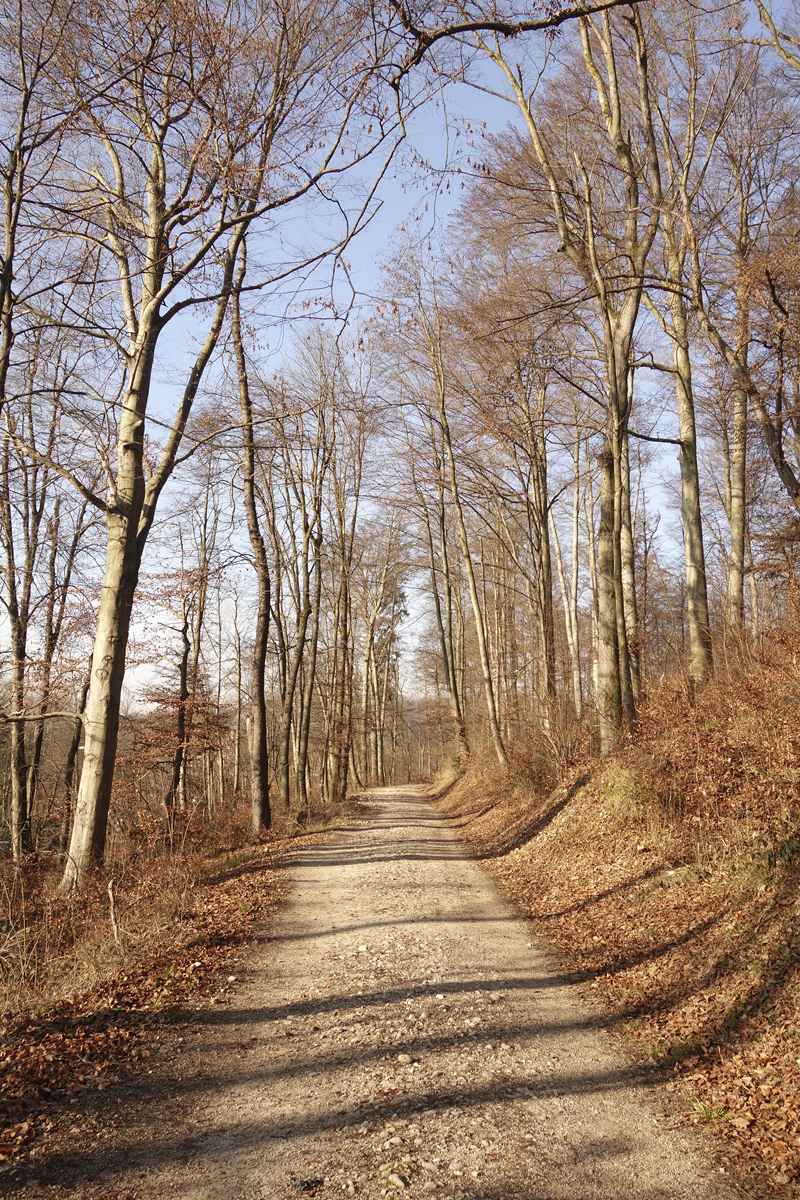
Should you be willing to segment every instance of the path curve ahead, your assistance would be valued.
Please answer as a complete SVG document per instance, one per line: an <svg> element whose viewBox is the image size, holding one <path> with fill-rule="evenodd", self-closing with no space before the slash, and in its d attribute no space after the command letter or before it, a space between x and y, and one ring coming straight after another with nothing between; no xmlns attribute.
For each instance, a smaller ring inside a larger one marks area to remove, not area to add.
<svg viewBox="0 0 800 1200"><path fill-rule="evenodd" d="M153 1141L116 1177L138 1197L184 1200L286 1200L306 1194L320 1197L397 1195L530 1200L726 1200L734 1194L690 1136L670 1125L665 1101L623 1057L597 1016L559 976L528 922L516 918L484 871L465 854L446 822L416 788L378 790L334 840L299 852L291 868L292 892L227 1007L208 1008L202 1031L181 1056L180 1080L192 1084L166 1130L153 1111Z"/></svg>

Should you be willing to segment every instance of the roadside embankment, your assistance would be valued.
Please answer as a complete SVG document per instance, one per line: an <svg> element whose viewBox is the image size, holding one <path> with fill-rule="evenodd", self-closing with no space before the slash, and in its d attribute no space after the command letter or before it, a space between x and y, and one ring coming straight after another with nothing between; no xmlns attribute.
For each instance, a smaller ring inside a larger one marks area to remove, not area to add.
<svg viewBox="0 0 800 1200"><path fill-rule="evenodd" d="M797 822L800 794L800 706L792 662L783 669L772 668L711 685L690 704L680 686L665 687L646 705L636 737L605 762L577 764L547 796L526 785L520 771L502 780L491 772L469 774L439 792L437 802L469 847L502 884L515 904L561 952L565 975L584 982L635 1055L660 1064L667 1088L680 1091L688 1101L684 1122L706 1124L723 1142L722 1159L753 1195L800 1195L800 839Z"/></svg>

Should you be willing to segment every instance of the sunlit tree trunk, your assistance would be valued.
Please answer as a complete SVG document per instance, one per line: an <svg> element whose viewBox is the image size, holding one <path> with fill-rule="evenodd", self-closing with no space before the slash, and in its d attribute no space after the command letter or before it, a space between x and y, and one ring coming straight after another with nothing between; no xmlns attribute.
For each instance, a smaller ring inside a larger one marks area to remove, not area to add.
<svg viewBox="0 0 800 1200"><path fill-rule="evenodd" d="M265 687L265 672L268 647L271 595L271 580L265 541L260 529L255 486L256 470L253 409L249 383L249 376L242 335L239 297L246 270L245 246L232 301L232 331L237 370L243 453L243 499L257 585L257 614L253 642L251 684L251 709L247 726L250 761L250 787L251 795L250 830L256 836L271 825L267 739L267 707Z"/></svg>
<svg viewBox="0 0 800 1200"><path fill-rule="evenodd" d="M452 639L452 600L450 596L446 596L446 604L449 604L450 612L446 628L443 618L442 607L436 571L434 547L429 510L422 499L423 509L434 612L445 678L445 690L458 744L458 761L465 760L469 757L469 749L457 686ZM444 522L442 518L440 532L444 539Z"/></svg>
<svg viewBox="0 0 800 1200"><path fill-rule="evenodd" d="M600 522L597 540L597 566L598 588L597 619L597 691L596 700L600 733L601 754L607 754L613 749L621 722L622 704L618 658L615 566L614 555L615 466L611 452L605 449L600 459L601 479Z"/></svg>
<svg viewBox="0 0 800 1200"><path fill-rule="evenodd" d="M299 807L307 811L309 802L307 787L308 749L314 684L316 676L319 635L322 585L321 545L322 537L320 532L314 540L314 585L309 650L303 690L296 772L296 792Z"/></svg>
<svg viewBox="0 0 800 1200"><path fill-rule="evenodd" d="M503 767L507 766L507 757L499 726L485 624L458 484L458 480L445 401L444 364L442 360L437 313L434 326L428 324L427 316L420 305L418 312L424 331L435 381L436 408L439 418L446 460L446 468L462 559L465 569L475 625L481 671L491 737L498 760Z"/></svg>
<svg viewBox="0 0 800 1200"><path fill-rule="evenodd" d="M700 483L697 456L697 441L692 373L685 308L682 296L671 294L672 320L680 442L681 506L685 550L690 649L690 677L697 686L708 680L713 665L701 507Z"/></svg>
<svg viewBox="0 0 800 1200"><path fill-rule="evenodd" d="M639 619L636 591L636 560L631 495L629 436L627 430L623 434L621 448L621 498L622 518L620 538L622 570L622 590L624 605L627 644L630 660L631 685L634 704L639 700L640 690Z"/></svg>
<svg viewBox="0 0 800 1200"><path fill-rule="evenodd" d="M628 383L632 343L643 292L648 259L660 224L661 180L649 91L647 46L641 15L633 4L626 14L630 37L626 47L637 84L629 116L624 113L628 98L621 87L616 59L622 45L609 13L579 18L583 62L604 128L604 141L625 195L623 230L611 233L624 266L624 284L598 251L598 239L608 235L594 201L592 175L576 151L567 165L544 135L533 102L536 90L527 91L520 73L505 58L498 38L492 44L478 36L475 40L504 73L525 121L547 188L547 202L556 224L561 250L588 286L603 326L606 405L605 443L601 457L600 525L598 535L599 610L597 703L602 754L611 752L624 715L628 729L633 729L635 714L623 581L622 537L624 490L623 442L627 432L629 413ZM580 181L577 192L571 173L573 166ZM648 208L641 202L647 188Z"/></svg>
<svg viewBox="0 0 800 1200"><path fill-rule="evenodd" d="M744 596L746 517L746 489L748 442L748 397L742 376L734 381L730 473L730 504L729 508L730 544L728 581L727 624L732 631L740 634L744 629L745 617ZM749 337L748 307L745 295L740 295L737 316L740 329L737 357L747 367L747 341Z"/></svg>

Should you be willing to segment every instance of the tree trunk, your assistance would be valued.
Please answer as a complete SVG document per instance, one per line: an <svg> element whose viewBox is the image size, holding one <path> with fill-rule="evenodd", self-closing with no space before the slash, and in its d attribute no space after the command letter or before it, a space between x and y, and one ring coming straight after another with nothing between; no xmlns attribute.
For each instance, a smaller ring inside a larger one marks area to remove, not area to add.
<svg viewBox="0 0 800 1200"><path fill-rule="evenodd" d="M176 729L176 747L173 758L172 780L166 806L171 838L174 833L175 812L185 812L187 805L186 770L187 748L187 706L190 698L189 679L189 663L191 648L189 633L189 615L186 597L184 596L181 632L182 646L179 664L179 690Z"/></svg>
<svg viewBox="0 0 800 1200"><path fill-rule="evenodd" d="M440 646L445 677L445 686L450 712L454 725L459 748L457 757L460 762L469 758L469 747L457 689L455 665L453 660L452 621L450 617L445 628L436 574L433 540L429 512L423 500L423 505L428 551L428 558L435 617ZM443 522L440 536L444 537ZM452 612L452 602L450 598L450 612Z"/></svg>
<svg viewBox="0 0 800 1200"><path fill-rule="evenodd" d="M84 718L85 739L84 758L69 849L60 890L68 894L78 886L94 861L100 861L104 854L119 727L120 702L131 613L138 577L141 555L136 535L144 494L140 447L134 430L135 396L130 396L121 420L120 463L117 491L128 500L108 516L107 562L102 587L92 659L91 680Z"/></svg>
<svg viewBox="0 0 800 1200"><path fill-rule="evenodd" d="M580 680L579 646L577 640L577 628L573 620L573 614L571 606L571 593L568 589L558 533L551 508L550 517L556 563L564 610L566 639L571 671L572 685L572 697L576 718L581 719L582 699Z"/></svg>
<svg viewBox="0 0 800 1200"><path fill-rule="evenodd" d="M343 760L346 675L346 649L347 623L345 611L346 605L346 588L344 574L340 576L335 609L335 636L333 660L334 677L333 682L333 697L330 734L328 796L330 804L336 804L340 798L341 780L344 768ZM343 562L339 569L344 572L345 567Z"/></svg>
<svg viewBox="0 0 800 1200"><path fill-rule="evenodd" d="M217 345L227 307L234 268L244 226L233 233L225 254L224 279L207 336L190 369L177 414L157 469L144 481L145 421L156 346L163 327L157 297L163 278L163 260L150 261L143 278L141 307L137 321L128 323L137 333L129 354L130 376L120 409L116 459L116 481L108 502L94 501L105 509L107 524L106 560L92 658L92 674L85 714L85 751L71 840L59 891L69 895L80 883L94 861L100 861L104 853L119 728L120 701L132 607L145 543L155 518L159 498L174 469L184 430L207 365Z"/></svg>
<svg viewBox="0 0 800 1200"><path fill-rule="evenodd" d="M18 863L32 848L31 814L29 804L25 739L25 723L18 721L11 724L9 772L11 780L11 835L13 860ZM23 712L24 705L25 651L17 634L12 636L13 655L11 689L12 704L14 712Z"/></svg>
<svg viewBox="0 0 800 1200"><path fill-rule="evenodd" d="M746 521L746 486L748 395L742 383L737 381L734 385L733 416L733 433L731 453L730 534L730 547L728 581L727 622L730 629L738 635L744 628L744 588Z"/></svg>
<svg viewBox="0 0 800 1200"><path fill-rule="evenodd" d="M396 604L396 595L392 603L391 617L386 649L378 721L378 769L379 779L382 786L386 786L385 756L384 751L384 741L388 687L393 639Z"/></svg>
<svg viewBox="0 0 800 1200"><path fill-rule="evenodd" d="M371 697L372 719L369 730L370 774L373 781L380 783L380 768L379 735L378 727L379 721L379 695L378 672L374 644L371 648L369 663L369 693Z"/></svg>
<svg viewBox="0 0 800 1200"><path fill-rule="evenodd" d="M670 291L670 299L672 336L680 439L681 509L685 554L690 648L690 678L697 687L709 679L713 666L702 521L693 384L685 301L677 291ZM682 268L678 273L680 279L683 275Z"/></svg>
<svg viewBox="0 0 800 1200"><path fill-rule="evenodd" d="M252 400L250 394L247 365L242 337L239 296L246 269L246 254L243 247L241 264L232 300L232 330L237 367L243 446L243 498L258 590L258 606L252 658L251 712L249 726L251 804L250 831L257 836L271 825L267 739L267 709L265 687L265 671L268 646L271 591L271 582L265 544L259 525L255 491L255 451Z"/></svg>
<svg viewBox="0 0 800 1200"><path fill-rule="evenodd" d="M303 810L308 811L309 801L307 783L308 749L313 691L315 681L319 632L322 584L322 572L321 553L322 535L318 534L314 540L315 551L314 558L314 592L312 604L312 625L308 658L303 690L296 771L296 793L298 804Z"/></svg>
<svg viewBox="0 0 800 1200"><path fill-rule="evenodd" d="M622 518L620 540L622 575L622 591L624 606L626 634L626 644L628 648L633 704L639 701L640 687L639 624L636 591L635 550L631 500L630 473L629 436L626 428L622 433L621 450L621 496Z"/></svg>
<svg viewBox="0 0 800 1200"><path fill-rule="evenodd" d="M287 669L278 736L278 775L279 789L284 809L287 813L290 808L290 759L293 711L297 681L304 653L307 629L312 610L310 599L306 594L305 604L300 614L296 636L296 645Z"/></svg>
<svg viewBox="0 0 800 1200"><path fill-rule="evenodd" d="M598 643L597 662L597 704L600 734L600 751L603 756L608 755L614 747L621 722L620 676L618 662L614 537L615 495L615 466L612 451L606 447L600 458L601 476L600 521L597 542L598 605L597 624Z"/></svg>
<svg viewBox="0 0 800 1200"><path fill-rule="evenodd" d="M362 744L364 777L368 782L372 781L370 746L371 742L369 724L370 667L372 648L373 631L367 618L365 630L365 647L363 661L363 667L361 693Z"/></svg>
<svg viewBox="0 0 800 1200"><path fill-rule="evenodd" d="M578 569L580 498L580 438L576 423L576 434L574 450L574 462L575 480L573 492L572 531L572 558L569 608L573 632L574 656L572 660L573 701L575 706L576 717L581 720L583 712L583 701L580 656L580 642L578 622L578 593L579 573Z"/></svg>
<svg viewBox="0 0 800 1200"><path fill-rule="evenodd" d="M490 729L496 755L502 767L507 768L508 762L498 723L491 669L483 617L459 492L454 458L443 395L438 393L438 405L448 462L450 487L455 512L460 546L466 573L475 622L481 668Z"/></svg>
<svg viewBox="0 0 800 1200"><path fill-rule="evenodd" d="M592 470L589 460L589 441L587 437L586 444L587 474L587 486L584 509L587 536L591 601L592 646L593 650L592 665L592 683L595 702L599 712L600 685L599 680L600 645L599 631L600 595L597 543L594 521L595 505ZM602 486L602 469L601 471L601 488Z"/></svg>
<svg viewBox="0 0 800 1200"><path fill-rule="evenodd" d="M241 639L238 624L238 612L234 619L234 624L236 648L236 686L237 692L235 726L234 768L233 788L234 796L238 796L241 786L241 738L242 716L242 662Z"/></svg>
<svg viewBox="0 0 800 1200"><path fill-rule="evenodd" d="M77 711L80 717L75 722L66 760L64 774L65 804L65 811L59 839L59 847L62 851L66 851L71 836L72 816L74 805L74 780L78 755L83 728L82 716L84 712L89 690L91 675L91 664L82 690Z"/></svg>

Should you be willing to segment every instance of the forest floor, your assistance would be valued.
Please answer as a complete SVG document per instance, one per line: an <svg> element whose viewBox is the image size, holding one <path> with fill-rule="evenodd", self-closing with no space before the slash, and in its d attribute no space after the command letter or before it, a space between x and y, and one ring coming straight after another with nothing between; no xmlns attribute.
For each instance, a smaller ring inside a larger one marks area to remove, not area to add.
<svg viewBox="0 0 800 1200"><path fill-rule="evenodd" d="M16 1141L0 1173L0 1194L59 1197L209 1200L282 1200L299 1195L376 1197L404 1192L474 1200L654 1200L659 1197L726 1200L737 1194L701 1128L684 1129L688 1104L678 1092L665 1089L659 1068L626 1055L606 1013L590 1002L592 985L567 978L530 922L521 919L420 788L375 791L333 834L305 840L280 873L286 899L245 947L232 931L228 946L203 936L175 951L173 964L159 975L165 993L184 980L182 1000L165 1009L153 1003L150 972L146 1003L125 1007L125 980L68 1019L61 1010L6 1034L4 1071L20 1070L24 1045L39 1047L42 1108L8 1127ZM255 856L236 872L231 912L274 903L273 884ZM56 1077L68 1042L75 1050L69 1078ZM136 1062L118 1047L136 1041ZM205 974L206 982L194 989L186 982Z"/></svg>

